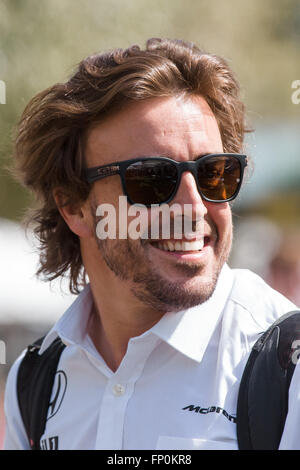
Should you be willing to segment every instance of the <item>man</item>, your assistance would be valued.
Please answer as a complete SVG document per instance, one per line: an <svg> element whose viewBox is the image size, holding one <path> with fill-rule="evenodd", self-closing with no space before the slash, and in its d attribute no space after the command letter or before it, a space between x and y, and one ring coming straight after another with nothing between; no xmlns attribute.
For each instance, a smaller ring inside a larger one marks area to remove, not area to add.
<svg viewBox="0 0 300 470"><path fill-rule="evenodd" d="M230 203L238 193L247 161L242 152L245 131L244 108L239 98L239 86L224 59L201 52L195 45L178 41L154 39L148 41L144 51L136 47L93 56L82 61L75 74L68 82L56 85L36 96L24 111L16 141L16 166L22 181L37 194L40 204L34 215L35 229L41 243L41 266L39 271L52 279L69 273L71 291L80 293L77 299L43 340L41 355L58 335L65 345L57 370L64 391L55 410L50 409L41 447L55 438L58 449L237 449L235 414L239 384L252 344L276 318L296 307L249 270L231 270L226 263L232 244L232 217ZM165 237L159 224L159 237L121 237L120 232L133 221L131 207L143 205L150 228L152 209L171 204L191 209L192 231L184 231L179 239L175 237L174 214L170 213L171 235ZM30 447L22 422L15 392L20 357L11 369L7 383L5 407L7 420L6 449L26 449ZM104 215L99 209L104 206L114 208L118 224L116 237L100 237L97 228ZM127 199L125 215L120 213L119 197L125 195Z"/></svg>

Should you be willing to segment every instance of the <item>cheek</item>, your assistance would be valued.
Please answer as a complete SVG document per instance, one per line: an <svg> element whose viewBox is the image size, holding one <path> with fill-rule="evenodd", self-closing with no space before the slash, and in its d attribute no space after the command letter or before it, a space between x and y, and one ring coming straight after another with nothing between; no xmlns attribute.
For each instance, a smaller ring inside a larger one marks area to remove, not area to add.
<svg viewBox="0 0 300 470"><path fill-rule="evenodd" d="M101 213L103 217L107 217L111 226L118 224L119 204L119 196L123 196L121 184L117 175L110 178L107 178L95 183L91 191L89 199L93 218L99 221L98 217Z"/></svg>
<svg viewBox="0 0 300 470"><path fill-rule="evenodd" d="M150 230L149 217L149 212L146 208L142 208L138 206L125 205L124 201L123 217L127 219L127 228L128 238L135 241L140 239L140 238L144 239L148 239Z"/></svg>
<svg viewBox="0 0 300 470"><path fill-rule="evenodd" d="M232 230L232 214L231 209L228 203L208 203L207 207L209 216L216 228L220 239L227 238L231 236Z"/></svg>
<svg viewBox="0 0 300 470"><path fill-rule="evenodd" d="M96 182L93 187L92 192L94 201L97 201L97 205L104 203L108 203L112 205L117 208L119 197L123 195L122 184L119 175L114 175L101 180Z"/></svg>

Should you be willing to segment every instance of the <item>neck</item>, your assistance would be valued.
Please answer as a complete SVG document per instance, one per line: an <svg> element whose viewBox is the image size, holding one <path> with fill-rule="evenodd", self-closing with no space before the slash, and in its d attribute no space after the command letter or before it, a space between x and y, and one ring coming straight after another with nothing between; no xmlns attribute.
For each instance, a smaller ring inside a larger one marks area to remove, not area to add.
<svg viewBox="0 0 300 470"><path fill-rule="evenodd" d="M117 370L126 352L130 338L138 336L148 330L159 321L163 314L148 308L135 298L131 292L128 285L122 281L117 283L103 283L90 278L92 294L93 294L94 304L89 327L89 334L96 348L112 371ZM107 289L107 285L117 285L115 292L111 288Z"/></svg>

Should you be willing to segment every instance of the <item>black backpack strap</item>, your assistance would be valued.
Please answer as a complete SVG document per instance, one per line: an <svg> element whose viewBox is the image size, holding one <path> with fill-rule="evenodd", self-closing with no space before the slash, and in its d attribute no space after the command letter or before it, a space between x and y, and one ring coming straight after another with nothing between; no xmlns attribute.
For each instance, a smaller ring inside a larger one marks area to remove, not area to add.
<svg viewBox="0 0 300 470"><path fill-rule="evenodd" d="M292 311L279 318L258 340L253 347L244 371L240 385L237 408L237 433L239 450L276 450L279 446L288 410L288 395L290 383L295 368L297 357L297 349L293 343L296 340L300 340L300 311Z"/></svg>
<svg viewBox="0 0 300 470"><path fill-rule="evenodd" d="M65 346L62 342L60 338L56 338L44 352L40 356L38 353L41 345L44 338L41 338L34 343L27 347L27 351L19 367L17 381L17 393L20 411L32 451L40 449L40 440L45 428L47 416L55 374L60 356Z"/></svg>

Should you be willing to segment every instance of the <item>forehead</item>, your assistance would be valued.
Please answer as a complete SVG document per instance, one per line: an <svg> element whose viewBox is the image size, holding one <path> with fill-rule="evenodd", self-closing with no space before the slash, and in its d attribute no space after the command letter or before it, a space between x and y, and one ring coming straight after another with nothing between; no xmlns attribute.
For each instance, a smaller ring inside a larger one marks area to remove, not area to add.
<svg viewBox="0 0 300 470"><path fill-rule="evenodd" d="M202 154L222 152L222 142L215 116L205 100L201 96L194 97L179 97L157 98L139 102L129 103L120 111L92 127L87 133L85 143L85 153L88 166L95 166L138 157L164 155L179 161L193 159Z"/></svg>

